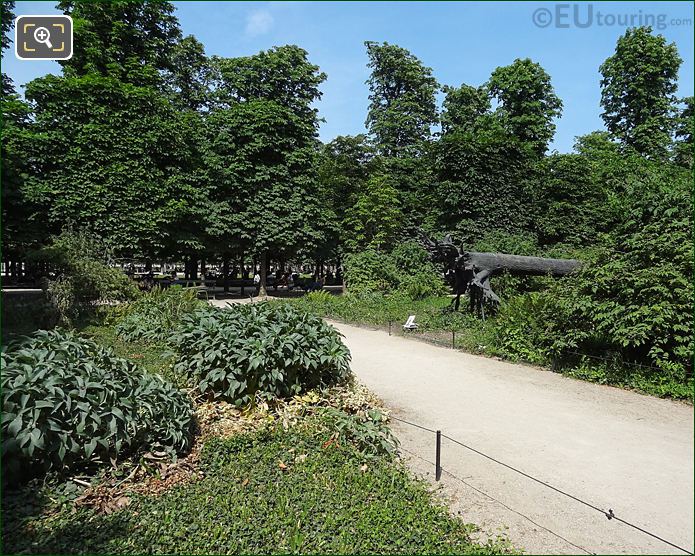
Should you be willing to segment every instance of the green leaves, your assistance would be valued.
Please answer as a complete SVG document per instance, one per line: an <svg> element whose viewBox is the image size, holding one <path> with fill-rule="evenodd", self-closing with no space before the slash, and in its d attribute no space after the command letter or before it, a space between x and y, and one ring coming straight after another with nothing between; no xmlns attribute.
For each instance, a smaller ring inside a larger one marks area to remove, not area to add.
<svg viewBox="0 0 695 556"><path fill-rule="evenodd" d="M173 453L184 451L190 446L193 417L192 405L187 396L155 375L144 374L129 361L114 356L112 352L72 333L56 330L37 332L30 337L9 345L2 355L2 406L3 466L9 477L27 476L37 472L51 470L61 471L83 465L95 457L105 461L139 449L163 449Z"/></svg>
<svg viewBox="0 0 695 556"><path fill-rule="evenodd" d="M169 338L171 331L178 325L185 314L192 312L195 308L203 306L203 302L197 299L195 290L183 288L179 286L173 286L166 289L155 288L138 299L124 307L116 325L116 331L119 336L127 341L143 340L148 342L155 341L165 341Z"/></svg>
<svg viewBox="0 0 695 556"><path fill-rule="evenodd" d="M265 398L286 397L322 385L340 382L348 377L350 356L337 331L316 317L285 304L265 303L231 306L226 310L205 308L183 317L181 325L171 340L180 355L174 371L190 375L201 393L208 393L234 402L239 405L250 403L259 395Z"/></svg>
<svg viewBox="0 0 695 556"><path fill-rule="evenodd" d="M667 155L675 122L673 118L678 71L682 61L674 43L668 44L662 35L653 36L651 27L630 28L618 39L614 55L606 59L601 66L601 103L604 110L602 116L609 131L625 145L646 156L661 159Z"/></svg>
<svg viewBox="0 0 695 556"><path fill-rule="evenodd" d="M511 65L497 68L493 72L486 86L489 92L500 104L496 112L505 128L522 143L529 144L538 155L543 155L554 135L555 127L553 120L561 115L562 102L554 92L549 74L538 64L527 58L525 59L516 59Z"/></svg>

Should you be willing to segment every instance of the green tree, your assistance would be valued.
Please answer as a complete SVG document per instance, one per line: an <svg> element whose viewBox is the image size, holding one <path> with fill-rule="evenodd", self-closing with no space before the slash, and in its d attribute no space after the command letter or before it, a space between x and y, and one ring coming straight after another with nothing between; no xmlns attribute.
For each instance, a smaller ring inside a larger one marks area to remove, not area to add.
<svg viewBox="0 0 695 556"><path fill-rule="evenodd" d="M5 50L10 47L12 41L11 34L13 28L13 24L15 16L14 12L15 2L12 0L2 0L0 3L0 22L2 35L1 38L1 49L3 56ZM14 92L14 88L12 80L3 71L2 76L2 94L10 94Z"/></svg>
<svg viewBox="0 0 695 556"><path fill-rule="evenodd" d="M368 180L357 193L354 204L346 211L345 221L346 235L345 245L351 251L366 249L382 250L393 245L396 235L402 224L402 215L398 198L398 191L389 182L389 177L382 175L375 175Z"/></svg>
<svg viewBox="0 0 695 556"><path fill-rule="evenodd" d="M3 0L0 3L0 22L2 35L1 42L1 48L3 52L9 47L12 41L10 34L13 27L13 21L15 17L14 12L15 3L14 0Z"/></svg>
<svg viewBox="0 0 695 556"><path fill-rule="evenodd" d="M377 166L374 149L369 143L365 134L355 136L340 136L322 147L319 157L318 168L318 180L319 194L328 226L326 230L326 243L320 246L320 259L334 258L340 265L349 234L346 228L346 213L355 201L357 195Z"/></svg>
<svg viewBox="0 0 695 556"><path fill-rule="evenodd" d="M487 88L492 96L500 103L496 111L502 119L506 128L522 143L528 144L539 155L544 154L554 135L555 127L553 120L561 115L562 103L555 93L549 75L540 65L529 59L516 59L511 65L497 68L492 74L487 84Z"/></svg>
<svg viewBox="0 0 695 556"><path fill-rule="evenodd" d="M211 82L213 78L213 74L210 62L205 54L204 47L194 36L190 35L181 39L172 50L170 67L166 74L167 84L171 91L172 100L176 105L189 110L199 111L207 107L211 101Z"/></svg>
<svg viewBox="0 0 695 556"><path fill-rule="evenodd" d="M575 247L592 245L600 233L609 229L614 220L609 205L609 195L595 168L598 161L587 155L575 154L554 154L542 160L536 195L537 216L535 220L540 242L546 246L560 243Z"/></svg>
<svg viewBox="0 0 695 556"><path fill-rule="evenodd" d="M208 146L205 159L209 174L211 204L217 204L208 227L218 242L261 256L261 293L265 293L266 265L269 256L287 258L301 249L310 249L323 241L325 213L321 210L316 173L318 117L312 103L320 97L319 85L326 76L308 61L306 52L295 46L284 46L244 58L215 60L218 88L215 92L216 106L207 117Z"/></svg>
<svg viewBox="0 0 695 556"><path fill-rule="evenodd" d="M382 158L383 172L389 175L392 183L398 192L403 215L401 228L404 235L411 235L427 216L428 198L431 194L431 166L429 161L431 129L438 122L436 99L439 86L432 74L432 70L404 48L386 43L365 42L371 74L367 82L370 92L369 98L370 102L366 122L371 139Z"/></svg>
<svg viewBox="0 0 695 556"><path fill-rule="evenodd" d="M457 88L448 86L442 87L446 95L443 104L441 119L442 133L446 134L453 131L474 131L481 121L482 117L490 112L491 104L487 89L479 88L464 84Z"/></svg>
<svg viewBox="0 0 695 556"><path fill-rule="evenodd" d="M312 104L321 97L320 85L326 78L326 74L320 71L319 67L309 62L307 52L296 45L286 45L259 52L252 56L233 58L214 58L216 85L216 102L223 107L242 102L261 99L273 102L293 112L307 128L307 132L312 129L315 135L318 130L318 111Z"/></svg>
<svg viewBox="0 0 695 556"><path fill-rule="evenodd" d="M602 115L608 131L625 145L648 157L663 158L667 155L674 124L673 115L678 72L681 62L675 43L668 44L662 35L653 36L651 27L640 27L627 30L625 34L618 39L615 51L601 66L601 104L604 111Z"/></svg>
<svg viewBox="0 0 695 556"><path fill-rule="evenodd" d="M367 82L370 92L369 98L370 102L366 124L380 153L389 156L410 156L421 153L423 145L431 136L431 128L437 121L436 94L439 89L439 85L433 76L431 68L424 66L421 61L404 48L386 43L381 44L369 41L365 43L369 60L368 66L371 70L371 75Z"/></svg>
<svg viewBox="0 0 695 556"><path fill-rule="evenodd" d="M26 96L33 104L35 121L31 127L32 139L27 148L32 161L32 171L28 187L32 198L47 209L48 223L58 231L69 222L88 227L121 255L153 256L163 252L191 219L189 200L199 195L195 180L196 152L190 138L195 135L196 121L187 114L177 111L166 98L153 89L122 82L115 78L91 74L80 77L58 77L49 75L27 84Z"/></svg>
<svg viewBox="0 0 695 556"><path fill-rule="evenodd" d="M61 62L66 76L80 76L91 74L114 77L122 81L142 85L162 85L162 71L172 67L172 55L181 36L178 20L174 15L174 5L164 0L115 0L107 2L94 2L87 0L63 0L58 5L59 9L73 18L74 32L74 49L72 59Z"/></svg>
<svg viewBox="0 0 695 556"><path fill-rule="evenodd" d="M486 96L482 90L464 85L460 88L448 88L442 116L443 132L435 150L436 190L434 196L437 218L437 228L453 233L471 245L495 230L515 233L529 228L532 215L533 190L530 186L534 174L533 163L535 158L526 144L509 132L499 114L487 110Z"/></svg>
<svg viewBox="0 0 695 556"><path fill-rule="evenodd" d="M677 119L675 134L677 139L674 147L676 163L686 168L692 169L693 165L693 149L695 148L693 140L693 134L695 127L694 98L691 96L683 99L684 107L681 109Z"/></svg>

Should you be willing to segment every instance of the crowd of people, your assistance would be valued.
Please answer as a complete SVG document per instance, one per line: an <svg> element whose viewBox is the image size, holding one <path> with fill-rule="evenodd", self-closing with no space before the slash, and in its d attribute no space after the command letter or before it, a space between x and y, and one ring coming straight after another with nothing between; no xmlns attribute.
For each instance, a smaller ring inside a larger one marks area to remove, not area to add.
<svg viewBox="0 0 695 556"><path fill-rule="evenodd" d="M266 276L266 285L271 287L276 291L284 287L288 291L299 289L309 292L323 289L324 285L337 285L342 283L342 275L339 268L334 274L329 268L322 277L316 273L311 278L303 277L298 270L289 269L271 268ZM208 268L200 278L179 278L179 272L175 269L155 273L152 269L142 272L136 272L136 267L132 264L124 269L127 274L137 281L140 288L144 290L149 290L156 285L167 287L173 284L190 285L191 282L200 282L204 285L223 285L219 282L226 278L220 269ZM227 280L241 283L232 283L233 286L250 286L249 280L255 289L257 296L260 291L261 283L260 269L256 267L242 266L244 267L234 267L226 276Z"/></svg>

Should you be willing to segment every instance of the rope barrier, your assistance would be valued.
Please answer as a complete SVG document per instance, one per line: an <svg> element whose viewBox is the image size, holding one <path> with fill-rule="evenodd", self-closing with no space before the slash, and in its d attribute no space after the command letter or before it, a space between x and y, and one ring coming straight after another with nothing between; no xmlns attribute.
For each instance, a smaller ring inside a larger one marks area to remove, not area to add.
<svg viewBox="0 0 695 556"><path fill-rule="evenodd" d="M662 537L643 528L617 516L611 508L607 511L589 502L575 496L516 468L459 441L445 434L441 434L442 437L458 445L523 476L562 495L588 507L602 514L609 520L614 519L626 525L685 553L693 556L692 552ZM437 431L391 415L390 418L403 423L431 433L437 433ZM471 488L476 488L444 469L450 475L465 484ZM480 492L486 495L503 505L503 503L481 491ZM563 538L566 542L578 548L580 547ZM550 532L561 538L561 537L552 531L548 530ZM511 511L518 513L514 509L508 508ZM532 521L529 517L519 514ZM423 457L417 456L426 461ZM443 469L440 465L438 469ZM588 552L582 548L583 551ZM537 524L540 527L545 528Z"/></svg>
<svg viewBox="0 0 695 556"><path fill-rule="evenodd" d="M534 525L544 530L572 546L588 554L595 554L574 543L552 530L538 523L526 515L512 508L489 494L470 484L463 479L455 475L443 467L441 469L448 475L464 484L464 485L494 501L513 513L514 513L527 520ZM434 465L434 463L413 452L404 448L400 448L413 456L418 458L427 463Z"/></svg>
<svg viewBox="0 0 695 556"><path fill-rule="evenodd" d="M401 422L428 432L435 433L436 435L436 431L420 425L399 418L392 415L390 415L389 418Z"/></svg>
<svg viewBox="0 0 695 556"><path fill-rule="evenodd" d="M444 438L492 461L536 482L548 488L580 503L603 514L609 520L614 519L644 533L687 554L693 554L692 552L653 533L623 519L616 516L612 509L606 511L590 503L536 478L512 466L498 460L457 440L446 435L442 434Z"/></svg>

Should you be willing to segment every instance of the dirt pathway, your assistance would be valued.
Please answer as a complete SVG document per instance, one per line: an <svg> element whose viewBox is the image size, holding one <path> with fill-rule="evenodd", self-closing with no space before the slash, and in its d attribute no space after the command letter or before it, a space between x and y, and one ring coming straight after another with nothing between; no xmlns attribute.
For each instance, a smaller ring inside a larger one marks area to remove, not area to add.
<svg viewBox="0 0 695 556"><path fill-rule="evenodd" d="M693 406L575 380L546 371L459 352L379 332L332 322L344 335L353 357L352 367L358 378L384 400L396 416L435 429L604 509L613 508L615 514L692 551L694 518ZM442 466L469 485L445 474L438 485L454 511L481 527L488 535L503 534L530 553L581 553L580 549L542 529L547 527L576 545L594 553L677 554L681 552L552 491L444 439L442 446ZM396 422L394 426L414 470L432 478L433 466L422 459L434 461L434 435ZM511 510L532 518L536 525ZM496 498L496 502L470 487Z"/></svg>

